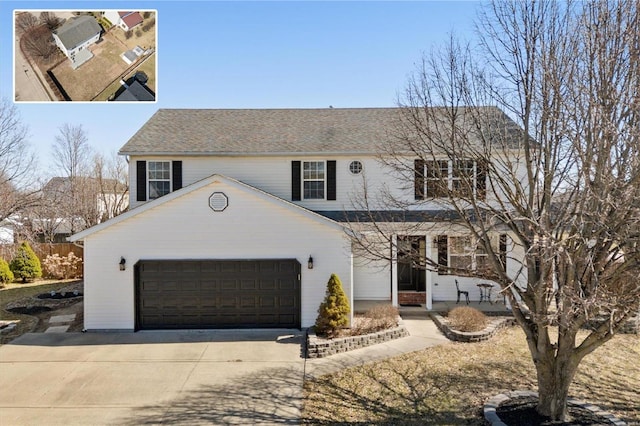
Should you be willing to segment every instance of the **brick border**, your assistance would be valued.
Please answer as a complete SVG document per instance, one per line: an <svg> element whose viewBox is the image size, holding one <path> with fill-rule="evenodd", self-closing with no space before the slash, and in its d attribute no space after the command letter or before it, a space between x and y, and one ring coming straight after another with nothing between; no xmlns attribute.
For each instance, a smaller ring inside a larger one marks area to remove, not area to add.
<svg viewBox="0 0 640 426"><path fill-rule="evenodd" d="M487 340L496 334L499 330L508 326L516 325L515 318L503 317L491 319L488 326L484 330L476 332L464 332L452 329L446 322L443 316L431 311L430 316L441 332L450 340L460 342L478 342Z"/></svg>
<svg viewBox="0 0 640 426"><path fill-rule="evenodd" d="M500 405L512 398L523 397L533 397L538 398L538 392L532 391L511 391L496 395L488 399L484 405L483 410L484 418L493 426L508 426L498 417L496 410ZM587 410L605 419L615 426L625 426L628 424L612 414L603 410L598 406L573 398L568 398L568 404Z"/></svg>
<svg viewBox="0 0 640 426"><path fill-rule="evenodd" d="M409 336L409 334L401 319L400 319L397 327L369 334L357 336L350 336L331 339L321 338L316 335L311 329L307 329L306 350L306 358L321 358L362 348L400 338Z"/></svg>

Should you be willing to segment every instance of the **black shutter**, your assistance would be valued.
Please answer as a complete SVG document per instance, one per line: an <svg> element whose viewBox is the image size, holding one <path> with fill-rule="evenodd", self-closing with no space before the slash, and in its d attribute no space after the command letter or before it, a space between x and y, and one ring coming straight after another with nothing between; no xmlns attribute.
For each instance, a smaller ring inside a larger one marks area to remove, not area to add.
<svg viewBox="0 0 640 426"><path fill-rule="evenodd" d="M291 167L292 175L291 181L292 183L292 193L291 197L292 201L301 201L301 161L292 161L292 169Z"/></svg>
<svg viewBox="0 0 640 426"><path fill-rule="evenodd" d="M487 169L487 165L484 161L480 161L476 163L476 196L478 200L484 201L486 198L486 191Z"/></svg>
<svg viewBox="0 0 640 426"><path fill-rule="evenodd" d="M146 165L146 161L136 161L136 201L146 201L147 197L147 190L146 186L147 178Z"/></svg>
<svg viewBox="0 0 640 426"><path fill-rule="evenodd" d="M172 187L173 185L172 191L174 191L178 190L182 188L182 161L173 161L172 164Z"/></svg>
<svg viewBox="0 0 640 426"><path fill-rule="evenodd" d="M414 194L415 200L423 200L425 196L425 177L424 173L425 165L425 161L421 159L415 159L414 162L414 172L415 176L414 183Z"/></svg>
<svg viewBox="0 0 640 426"><path fill-rule="evenodd" d="M332 160L327 162L327 200L336 200L336 191L337 187L336 182L336 161Z"/></svg>
<svg viewBox="0 0 640 426"><path fill-rule="evenodd" d="M506 271L507 259L507 235L505 234L500 234L499 237L499 256L501 264L504 270Z"/></svg>
<svg viewBox="0 0 640 426"><path fill-rule="evenodd" d="M437 236L437 244L438 260L438 264L440 267L438 272L441 274L447 273L448 261L448 237L445 235Z"/></svg>

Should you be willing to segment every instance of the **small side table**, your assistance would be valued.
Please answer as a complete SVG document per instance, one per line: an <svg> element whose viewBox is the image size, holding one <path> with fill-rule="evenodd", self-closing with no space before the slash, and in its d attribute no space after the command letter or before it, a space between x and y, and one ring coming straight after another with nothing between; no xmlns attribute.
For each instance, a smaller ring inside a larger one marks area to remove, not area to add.
<svg viewBox="0 0 640 426"><path fill-rule="evenodd" d="M493 304L492 300L491 299L491 293L493 288L493 284L485 283L480 283L476 285L479 287L480 293L480 299L479 304L483 301L487 301L492 304Z"/></svg>

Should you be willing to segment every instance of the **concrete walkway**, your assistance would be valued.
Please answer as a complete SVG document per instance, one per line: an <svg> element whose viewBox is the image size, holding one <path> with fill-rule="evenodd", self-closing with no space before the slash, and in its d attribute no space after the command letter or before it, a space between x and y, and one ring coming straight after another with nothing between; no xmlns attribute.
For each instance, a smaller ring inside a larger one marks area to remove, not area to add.
<svg viewBox="0 0 640 426"><path fill-rule="evenodd" d="M445 344L450 342L437 328L424 309L414 309L401 312L403 323L409 332L410 336L380 344L324 358L314 359L307 359L305 365L305 378L314 378L335 372L348 367L360 365L407 353L414 352L438 345Z"/></svg>

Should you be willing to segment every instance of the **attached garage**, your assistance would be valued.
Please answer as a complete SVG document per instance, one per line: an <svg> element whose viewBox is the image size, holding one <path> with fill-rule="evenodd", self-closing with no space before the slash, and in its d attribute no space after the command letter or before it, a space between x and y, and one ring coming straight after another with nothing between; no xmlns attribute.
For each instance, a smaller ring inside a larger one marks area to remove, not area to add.
<svg viewBox="0 0 640 426"><path fill-rule="evenodd" d="M71 239L84 244L84 326L87 331L127 331L161 329L244 328L304 328L313 326L331 274L338 274L351 303L353 298L351 241L341 224L306 209L224 176L215 175L146 203L108 221L74 235Z"/></svg>
<svg viewBox="0 0 640 426"><path fill-rule="evenodd" d="M136 266L136 329L237 328L301 328L301 265L296 259L270 260L142 260Z"/></svg>

